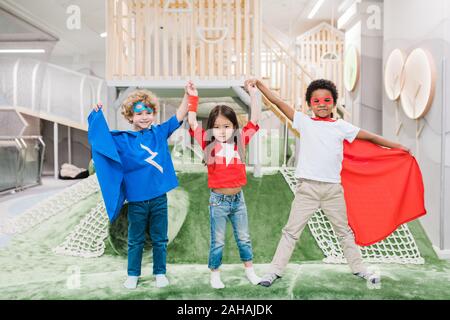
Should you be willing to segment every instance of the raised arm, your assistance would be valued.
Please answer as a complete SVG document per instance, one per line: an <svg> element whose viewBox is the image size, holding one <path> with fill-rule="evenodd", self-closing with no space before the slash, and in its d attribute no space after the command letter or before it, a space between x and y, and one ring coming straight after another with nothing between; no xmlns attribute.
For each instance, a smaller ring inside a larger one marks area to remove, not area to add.
<svg viewBox="0 0 450 320"><path fill-rule="evenodd" d="M369 141L378 145L390 148L399 149L403 150L407 152L411 153L410 149L400 144L386 139L380 136L367 131L361 129L358 134L356 138L359 139Z"/></svg>
<svg viewBox="0 0 450 320"><path fill-rule="evenodd" d="M260 111L261 109L260 102L258 99L258 89L255 84L249 83L246 84L248 85L246 88L249 93L251 102L251 117L250 121L254 124L258 124L260 117Z"/></svg>
<svg viewBox="0 0 450 320"><path fill-rule="evenodd" d="M292 121L293 121L295 112L295 109L290 106L286 103L278 96L274 93L261 81L257 79L251 79L246 81L246 85L255 85L270 102L274 104Z"/></svg>
<svg viewBox="0 0 450 320"><path fill-rule="evenodd" d="M185 118L188 113L188 107L187 94L186 92L181 103L179 107L176 112L176 116L178 121L181 122Z"/></svg>
<svg viewBox="0 0 450 320"><path fill-rule="evenodd" d="M188 113L188 122L190 127L194 132L198 125L197 118L198 96L198 92L194 85L192 81L189 81L185 89L186 91L187 97L191 102L187 104L189 112Z"/></svg>

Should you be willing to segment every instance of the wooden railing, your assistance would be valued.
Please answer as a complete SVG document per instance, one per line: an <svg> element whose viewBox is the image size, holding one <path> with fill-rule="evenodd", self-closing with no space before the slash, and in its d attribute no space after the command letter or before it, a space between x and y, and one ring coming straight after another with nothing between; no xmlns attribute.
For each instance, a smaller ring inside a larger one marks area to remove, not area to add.
<svg viewBox="0 0 450 320"><path fill-rule="evenodd" d="M261 70L263 78L267 79L269 86L280 95L280 97L288 103L296 108L300 106L305 106L304 95L307 85L314 79L299 62L297 58L281 43L271 33L268 29L264 28L264 34L262 50L262 65Z"/></svg>
<svg viewBox="0 0 450 320"><path fill-rule="evenodd" d="M264 33L262 49L262 63L261 70L262 76L268 86L279 95L280 98L297 110L307 112L308 108L305 98L306 89L310 82L316 79L308 71L298 57L287 48L266 28L264 28ZM266 98L264 100L265 105L275 113L280 120L290 128L294 135L298 136L299 132L292 128L292 122L272 104ZM351 119L351 114L339 103L344 100L341 97L334 111L334 114L347 120ZM342 83L341 79L330 79L337 83Z"/></svg>
<svg viewBox="0 0 450 320"><path fill-rule="evenodd" d="M260 61L261 23L260 0L165 0L107 0L108 24L107 77L108 82L138 80L183 80L188 79L217 80L241 80L250 75L259 76Z"/></svg>

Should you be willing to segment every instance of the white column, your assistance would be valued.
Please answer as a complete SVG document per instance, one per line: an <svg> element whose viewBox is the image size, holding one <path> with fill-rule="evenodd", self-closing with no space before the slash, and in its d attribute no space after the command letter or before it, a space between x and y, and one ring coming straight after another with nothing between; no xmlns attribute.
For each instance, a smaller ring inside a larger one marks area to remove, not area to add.
<svg viewBox="0 0 450 320"><path fill-rule="evenodd" d="M68 152L68 163L71 164L72 164L72 146L71 131L71 127L69 126L67 127L68 137L68 146L67 144Z"/></svg>
<svg viewBox="0 0 450 320"><path fill-rule="evenodd" d="M58 156L59 146L58 127L58 123L55 122L54 125L54 178L57 179L58 179L59 166L59 160Z"/></svg>

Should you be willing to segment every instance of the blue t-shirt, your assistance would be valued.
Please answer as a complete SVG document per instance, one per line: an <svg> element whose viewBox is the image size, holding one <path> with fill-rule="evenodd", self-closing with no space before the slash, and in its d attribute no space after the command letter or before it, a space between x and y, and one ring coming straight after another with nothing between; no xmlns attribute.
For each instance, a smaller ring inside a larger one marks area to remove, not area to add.
<svg viewBox="0 0 450 320"><path fill-rule="evenodd" d="M177 187L178 184L168 145L167 140L175 130L179 128L182 122L179 123L175 115L167 121L159 125L152 125L149 129L145 129L140 131L111 131L113 139L123 166L126 197L128 201L132 202L148 200L158 197Z"/></svg>
<svg viewBox="0 0 450 320"><path fill-rule="evenodd" d="M122 206L125 199L131 202L149 200L160 196L177 187L178 183L169 150L167 140L175 130L179 128L182 123L174 116L167 121L163 123L138 132L132 131L109 131L106 121L101 111L97 112L92 111L88 119L89 123L88 138L92 148L92 155L105 204L108 215L111 221L115 220Z"/></svg>

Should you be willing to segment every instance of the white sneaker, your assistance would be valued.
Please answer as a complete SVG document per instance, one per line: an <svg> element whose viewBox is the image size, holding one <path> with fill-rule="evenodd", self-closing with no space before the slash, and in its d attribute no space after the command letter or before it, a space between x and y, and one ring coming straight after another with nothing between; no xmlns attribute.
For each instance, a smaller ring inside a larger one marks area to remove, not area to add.
<svg viewBox="0 0 450 320"><path fill-rule="evenodd" d="M127 289L135 289L137 288L138 278L140 277L136 276L128 276L126 280L123 285Z"/></svg>
<svg viewBox="0 0 450 320"><path fill-rule="evenodd" d="M161 274L160 275L156 275L156 286L157 288L161 288L165 287L169 285L169 281L166 276L167 275Z"/></svg>
<svg viewBox="0 0 450 320"><path fill-rule="evenodd" d="M249 268L245 268L245 273L247 277L247 278L253 285L257 285L261 282L261 278L256 275L253 267L247 267Z"/></svg>
<svg viewBox="0 0 450 320"><path fill-rule="evenodd" d="M223 282L221 281L220 276L220 271L212 271L211 274L210 283L212 287L212 288L217 289L221 289L225 288L225 286Z"/></svg>

